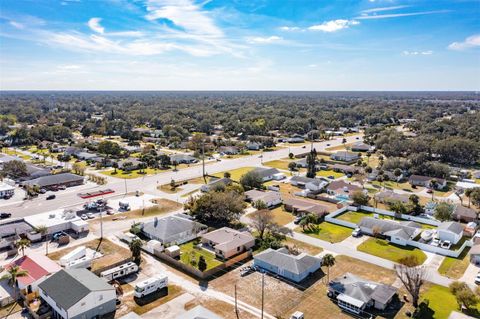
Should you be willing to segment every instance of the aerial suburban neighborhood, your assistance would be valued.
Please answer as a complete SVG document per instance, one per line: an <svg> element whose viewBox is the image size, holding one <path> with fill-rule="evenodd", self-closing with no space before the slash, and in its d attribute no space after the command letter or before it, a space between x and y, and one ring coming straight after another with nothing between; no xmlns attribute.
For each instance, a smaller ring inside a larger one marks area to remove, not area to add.
<svg viewBox="0 0 480 319"><path fill-rule="evenodd" d="M480 319L480 0L294 0L4 0L0 2L0 319Z"/></svg>

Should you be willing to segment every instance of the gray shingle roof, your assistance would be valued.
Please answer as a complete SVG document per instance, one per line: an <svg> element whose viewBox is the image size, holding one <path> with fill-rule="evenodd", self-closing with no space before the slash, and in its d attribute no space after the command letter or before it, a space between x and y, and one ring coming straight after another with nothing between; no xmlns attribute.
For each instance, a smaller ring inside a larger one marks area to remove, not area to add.
<svg viewBox="0 0 480 319"><path fill-rule="evenodd" d="M280 172L278 169L274 168L264 168L258 167L260 168L255 168L253 171L257 173L261 178L266 178L264 177L272 176L272 175L280 173Z"/></svg>
<svg viewBox="0 0 480 319"><path fill-rule="evenodd" d="M67 310L69 309L92 291L98 291L115 290L112 286L106 283L106 281L98 277L88 270L83 268L81 269L72 269L62 270L52 275L39 284L39 288L50 297L63 309Z"/></svg>
<svg viewBox="0 0 480 319"><path fill-rule="evenodd" d="M185 218L174 216L169 216L162 218L156 218L152 221L143 223L142 227L142 231L147 234L152 235L157 238L162 240L168 242L169 238L178 234L196 229L205 228L206 226L197 222Z"/></svg>
<svg viewBox="0 0 480 319"><path fill-rule="evenodd" d="M24 182L24 184L33 185L38 185L39 187L43 187L60 184L74 182L82 180L83 182L84 177L77 175L69 173L62 173L60 174L59 174L44 176L31 180Z"/></svg>
<svg viewBox="0 0 480 319"><path fill-rule="evenodd" d="M221 319L223 318L219 316L207 309L199 305L184 313L176 317L176 319Z"/></svg>
<svg viewBox="0 0 480 319"><path fill-rule="evenodd" d="M270 248L255 256L254 255L254 259L259 260L271 265L277 266L278 268L286 270L294 274L301 274L308 270L313 266L321 261L320 258L314 257L303 253L297 256L289 254L288 249L282 248L275 250Z"/></svg>
<svg viewBox="0 0 480 319"><path fill-rule="evenodd" d="M421 226L416 223L412 222L398 222L390 220L381 219L377 219L372 217L363 217L358 226L372 230L375 226L379 227L381 233L388 236L396 235L401 237L407 239L411 238L417 231Z"/></svg>
<svg viewBox="0 0 480 319"><path fill-rule="evenodd" d="M438 227L438 229L447 230L457 234L459 234L463 233L464 227L463 225L457 222L451 221L447 222L445 222L441 223Z"/></svg>

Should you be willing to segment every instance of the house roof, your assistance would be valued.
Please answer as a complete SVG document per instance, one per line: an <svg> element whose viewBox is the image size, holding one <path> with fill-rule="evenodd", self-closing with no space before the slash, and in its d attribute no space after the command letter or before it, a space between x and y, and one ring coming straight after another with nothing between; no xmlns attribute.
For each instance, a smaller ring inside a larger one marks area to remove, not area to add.
<svg viewBox="0 0 480 319"><path fill-rule="evenodd" d="M477 214L475 210L464 206L462 205L456 205L455 209L453 214L458 217L464 217L473 218L477 218Z"/></svg>
<svg viewBox="0 0 480 319"><path fill-rule="evenodd" d="M367 303L371 300L377 301L384 304L388 302L393 297L397 291L396 287L366 280L360 277L347 272L342 276L336 278L330 281L329 285L332 289L341 294L349 297L360 302Z"/></svg>
<svg viewBox="0 0 480 319"><path fill-rule="evenodd" d="M201 237L214 243L214 248L224 251L228 251L235 248L242 246L255 239L250 233L246 232L241 232L227 227L223 227L203 235L204 236Z"/></svg>
<svg viewBox="0 0 480 319"><path fill-rule="evenodd" d="M445 179L433 177L418 175L412 175L409 177L409 181L422 182L428 182L432 180L436 180L437 181L441 184L443 184L445 183Z"/></svg>
<svg viewBox="0 0 480 319"><path fill-rule="evenodd" d="M388 191L383 191L376 194L375 193L375 197L377 200L386 201L399 201L404 203L408 203L409 201L409 195L405 194L399 194L392 191L386 190Z"/></svg>
<svg viewBox="0 0 480 319"><path fill-rule="evenodd" d="M456 234L462 234L464 229L464 226L461 224L457 222L453 221L447 221L449 222L444 222L440 224L437 228L437 229L446 230L452 232Z"/></svg>
<svg viewBox="0 0 480 319"><path fill-rule="evenodd" d="M209 310L205 308L200 305L199 305L184 313L176 317L176 319L224 319Z"/></svg>
<svg viewBox="0 0 480 319"><path fill-rule="evenodd" d="M281 199L281 196L279 192L273 191L265 191L251 190L246 192L245 191L245 196L250 200L253 202L260 200L266 203L280 199Z"/></svg>
<svg viewBox="0 0 480 319"><path fill-rule="evenodd" d="M343 190L346 188L347 188L349 192L361 191L362 189L361 187L351 184L344 182L346 181L341 180L337 180L332 182L327 186L327 189L331 191L335 191L340 189Z"/></svg>
<svg viewBox="0 0 480 319"><path fill-rule="evenodd" d="M382 219L378 219L371 217L364 217L357 226L373 230L374 227L378 227L380 232L385 235L390 236L395 235L407 239L411 238L417 231L421 226L416 223L412 222L398 222L391 220Z"/></svg>
<svg viewBox="0 0 480 319"><path fill-rule="evenodd" d="M67 310L93 291L99 291L114 290L114 287L110 285L104 280L94 274L86 269L82 268L80 269L71 269L61 270L52 275L39 284L39 288L50 297L63 309Z"/></svg>
<svg viewBox="0 0 480 319"><path fill-rule="evenodd" d="M150 222L146 222L142 224L142 230L144 233L152 235L164 241L166 241L173 236L185 232L190 231L196 228L198 229L206 227L206 226L197 222L184 218L176 216L170 216L162 218L156 218Z"/></svg>
<svg viewBox="0 0 480 319"><path fill-rule="evenodd" d="M480 244L475 244L475 246L474 244L470 250L469 249L469 254L472 255L480 255Z"/></svg>
<svg viewBox="0 0 480 319"><path fill-rule="evenodd" d="M294 176L289 180L293 181L306 184L310 183L313 184L317 186L319 186L323 184L328 184L328 182L326 180L318 178L310 178L302 176Z"/></svg>
<svg viewBox="0 0 480 319"><path fill-rule="evenodd" d="M7 269L15 265L20 267L23 270L27 271L27 275L22 277L17 278L18 282L26 286L31 284L41 278L45 276L56 272L62 269L57 263L53 261L48 257L41 254L31 253L28 255L20 258L14 261L7 266Z"/></svg>
<svg viewBox="0 0 480 319"><path fill-rule="evenodd" d="M252 170L255 172L262 178L263 178L274 175L280 173L280 172L278 169L274 168L267 168L259 167Z"/></svg>
<svg viewBox="0 0 480 319"><path fill-rule="evenodd" d="M276 250L269 248L263 252L258 254L254 257L255 260L259 260L266 263L288 271L294 274L302 274L316 264L321 262L321 259L316 257L311 256L304 253L296 256L289 253L287 249L283 248Z"/></svg>
<svg viewBox="0 0 480 319"><path fill-rule="evenodd" d="M284 204L287 205L291 206L296 210L305 212L309 213L322 214L327 214L329 209L328 207L320 204L305 200L294 198L287 198L283 200Z"/></svg>
<svg viewBox="0 0 480 319"><path fill-rule="evenodd" d="M356 153L345 151L338 151L335 153L331 155L334 155L336 157L350 157L355 158L360 156Z"/></svg>
<svg viewBox="0 0 480 319"><path fill-rule="evenodd" d="M40 187L44 187L54 185L67 183L71 182L82 181L84 180L84 177L77 175L69 173L61 173L59 174L44 176L31 180L23 182L25 183L23 184L33 185L37 185Z"/></svg>
<svg viewBox="0 0 480 319"><path fill-rule="evenodd" d="M332 167L332 169L337 170L339 170L347 172L354 172L358 170L359 169L348 165L342 164L334 164Z"/></svg>
<svg viewBox="0 0 480 319"><path fill-rule="evenodd" d="M9 222L0 224L0 238L6 237L10 236L14 234L23 234L32 230L34 230L32 226L23 221L12 221L14 222Z"/></svg>

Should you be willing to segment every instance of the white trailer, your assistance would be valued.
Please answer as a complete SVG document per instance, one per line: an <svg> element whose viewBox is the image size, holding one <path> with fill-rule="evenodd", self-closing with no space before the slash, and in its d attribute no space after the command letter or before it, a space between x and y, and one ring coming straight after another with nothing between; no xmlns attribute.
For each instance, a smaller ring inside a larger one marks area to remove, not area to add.
<svg viewBox="0 0 480 319"><path fill-rule="evenodd" d="M168 286L168 276L163 274L161 274L138 283L135 286L134 296L138 298L141 298L147 295L158 291Z"/></svg>
<svg viewBox="0 0 480 319"><path fill-rule="evenodd" d="M85 256L78 259L71 261L64 265L65 269L72 269L87 268L91 268L93 258Z"/></svg>
<svg viewBox="0 0 480 319"><path fill-rule="evenodd" d="M138 272L139 268L138 265L133 262L128 262L126 263L108 270L104 271L100 273L100 277L105 279L108 281L110 281Z"/></svg>
<svg viewBox="0 0 480 319"><path fill-rule="evenodd" d="M86 247L84 246L80 246L60 258L60 265L65 266L69 263L76 260L86 256Z"/></svg>

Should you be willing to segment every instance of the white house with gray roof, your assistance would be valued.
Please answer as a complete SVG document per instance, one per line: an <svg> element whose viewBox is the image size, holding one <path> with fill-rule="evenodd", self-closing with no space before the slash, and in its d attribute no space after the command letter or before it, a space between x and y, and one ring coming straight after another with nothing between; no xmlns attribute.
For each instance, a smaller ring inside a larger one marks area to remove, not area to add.
<svg viewBox="0 0 480 319"><path fill-rule="evenodd" d="M417 235L421 233L421 226L415 222L407 221L398 222L393 220L379 219L371 217L363 217L358 226L362 232L366 234L372 235L378 231L381 235L385 236L393 243L401 245L406 246L410 240L414 239Z"/></svg>
<svg viewBox="0 0 480 319"><path fill-rule="evenodd" d="M307 278L311 274L317 271L321 266L322 259L317 257L311 256L304 253L297 255L293 255L289 253L288 249L282 248L275 250L270 248L254 256L254 265L265 270L276 274L294 282L300 282Z"/></svg>
<svg viewBox="0 0 480 319"><path fill-rule="evenodd" d="M440 224L437 228L437 232L438 238L442 241L448 240L449 241L453 244L457 244L461 239L463 235L464 227L462 224L454 221L450 221L448 222L444 222Z"/></svg>
<svg viewBox="0 0 480 319"><path fill-rule="evenodd" d="M258 201L262 201L267 207L271 207L276 206L281 204L282 202L281 194L279 192L275 191L267 191L251 190L245 192L246 200L252 203L254 203Z"/></svg>
<svg viewBox="0 0 480 319"><path fill-rule="evenodd" d="M328 186L329 182L327 180L320 178L310 178L302 176L293 176L290 180L291 185L302 187L309 190L313 192L319 192L323 189Z"/></svg>
<svg viewBox="0 0 480 319"><path fill-rule="evenodd" d="M285 178L285 175L275 168L268 168L258 167L253 170L255 173L259 175L263 182L266 182L272 180L280 180Z"/></svg>
<svg viewBox="0 0 480 319"><path fill-rule="evenodd" d="M176 244L177 245L187 242L196 238L207 230L207 226L189 219L177 216L169 216L162 218L155 218L151 221L142 223L141 228L142 234L150 239L159 241L164 245Z"/></svg>
<svg viewBox="0 0 480 319"><path fill-rule="evenodd" d="M61 270L46 279L38 285L40 297L52 308L52 314L51 318L60 319L71 319L100 318L106 315L115 313L116 307L116 291L114 287L88 270L83 269L73 269Z"/></svg>

